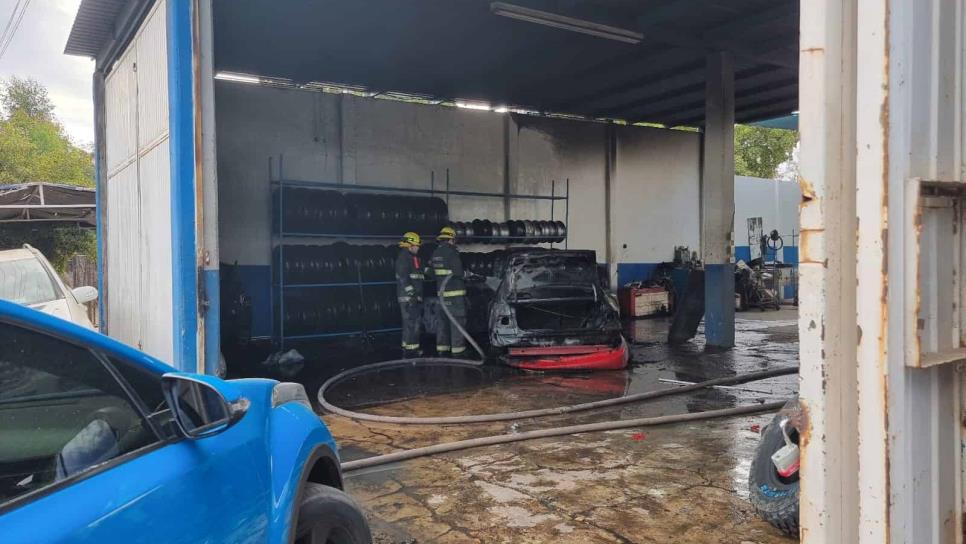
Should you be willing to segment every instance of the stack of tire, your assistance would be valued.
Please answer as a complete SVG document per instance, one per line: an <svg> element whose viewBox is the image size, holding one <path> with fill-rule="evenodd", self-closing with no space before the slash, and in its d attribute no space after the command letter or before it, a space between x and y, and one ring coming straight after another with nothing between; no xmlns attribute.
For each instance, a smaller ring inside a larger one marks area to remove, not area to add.
<svg viewBox="0 0 966 544"><path fill-rule="evenodd" d="M567 226L561 221L546 221L514 220L506 222L495 222L477 219L469 222L453 222L449 225L454 229L458 240L464 243L497 244L508 244L512 243L525 244L556 243L563 242L567 235Z"/></svg>
<svg viewBox="0 0 966 544"><path fill-rule="evenodd" d="M344 194L339 191L286 187L283 193L283 232L290 235L307 234L399 235L407 230L423 233L435 233L448 223L448 210L445 202L441 198L357 193Z"/></svg>
<svg viewBox="0 0 966 544"><path fill-rule="evenodd" d="M382 281L392 281L394 277L394 265L397 249L390 246L372 245L350 245L343 242L327 245L286 245L284 249L282 267L285 285L310 284L349 283Z"/></svg>
<svg viewBox="0 0 966 544"><path fill-rule="evenodd" d="M334 244L318 246L304 245L288 245L284 247L282 267L286 289L284 293L285 311L285 335L292 336L337 333L398 327L400 319L395 285L352 285L360 283L394 281L394 266L397 249L391 246L369 245L351 245L341 242ZM343 284L347 286L299 287L323 284Z"/></svg>

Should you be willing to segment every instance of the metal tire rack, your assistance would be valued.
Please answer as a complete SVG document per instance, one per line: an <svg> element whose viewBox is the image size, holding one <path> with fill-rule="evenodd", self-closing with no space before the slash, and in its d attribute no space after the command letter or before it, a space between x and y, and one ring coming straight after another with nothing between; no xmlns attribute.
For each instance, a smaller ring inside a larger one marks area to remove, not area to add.
<svg viewBox="0 0 966 544"><path fill-rule="evenodd" d="M429 189L406 188L376 185L347 184L338 182L288 179L284 174L284 155L278 155L278 176L274 177L273 158L269 157L269 184L278 190L277 206L273 206L272 247L278 249L278 256L269 256L274 269L272 275L273 343L284 351L286 340L301 340L357 336L366 337L370 335L399 332L402 328L368 329L329 333L321 332L314 334L286 336L284 328L284 294L287 289L312 289L342 287L358 287L360 297L364 297L363 287L377 285L394 285L396 281L362 281L361 271L357 270L357 282L301 284L286 284L284 278L284 248L286 239L309 238L321 238L347 240L397 240L400 234L309 233L287 232L284 226L284 188L289 187L316 189L334 189L347 193L393 193L426 195L443 197L449 209L450 196L462 196L507 199L546 200L551 204L551 221L555 220L555 202L564 201L564 222L569 225L569 205L570 179L565 179L563 195L557 195L556 180L551 180L551 195L526 195L522 194L451 190L449 169L446 169L445 186L441 189L435 188L435 172L431 172ZM515 240L521 237L493 236L502 240ZM436 233L420 234L421 237L433 239ZM566 236L563 242L567 248Z"/></svg>

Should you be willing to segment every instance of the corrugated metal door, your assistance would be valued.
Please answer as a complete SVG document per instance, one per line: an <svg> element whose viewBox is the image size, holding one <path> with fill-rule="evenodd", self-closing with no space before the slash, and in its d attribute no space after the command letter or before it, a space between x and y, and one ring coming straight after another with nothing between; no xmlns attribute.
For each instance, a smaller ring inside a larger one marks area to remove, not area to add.
<svg viewBox="0 0 966 544"><path fill-rule="evenodd" d="M170 153L168 139L168 108L166 22L166 0L157 2L138 33L105 82L107 171L106 194L106 266L107 284L106 330L109 335L169 362L173 361L172 299L171 184Z"/></svg>

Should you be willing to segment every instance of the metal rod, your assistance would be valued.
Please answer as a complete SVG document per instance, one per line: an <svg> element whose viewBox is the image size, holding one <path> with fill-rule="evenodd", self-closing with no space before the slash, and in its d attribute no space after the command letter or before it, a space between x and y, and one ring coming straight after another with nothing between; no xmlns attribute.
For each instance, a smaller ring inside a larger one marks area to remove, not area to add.
<svg viewBox="0 0 966 544"><path fill-rule="evenodd" d="M381 240L385 239L394 240L398 239L400 235L392 234L355 234L333 233L298 233L286 232L281 235L286 238L336 238ZM480 236L476 236L477 239L501 239L524 240L531 239L534 237L520 236L490 236L486 237ZM436 236L439 233L431 234L420 234L421 237L431 238Z"/></svg>
<svg viewBox="0 0 966 544"><path fill-rule="evenodd" d="M718 386L711 386L711 388L730 390L734 390L748 392L771 395L776 393L773 391L764 391L755 389L733 386L728 386L720 385ZM662 378L657 381L675 385L694 385L696 382L668 379Z"/></svg>
<svg viewBox="0 0 966 544"><path fill-rule="evenodd" d="M394 187L370 185L356 185L348 186L330 182L298 180L285 180L286 185L294 187L321 188L339 188L346 192L389 192L431 194L434 192L427 189ZM449 191L449 180L447 176L447 199L449 195L496 198L506 198L532 200L566 200L564 196L513 194L494 193L473 191Z"/></svg>
<svg viewBox="0 0 966 544"><path fill-rule="evenodd" d="M570 185L569 176L566 180L566 185L565 189L566 193L565 198L565 228L570 229L569 216L569 207ZM565 235L564 241L565 245L565 249L569 249L569 229L566 237Z"/></svg>
<svg viewBox="0 0 966 544"><path fill-rule="evenodd" d="M430 181L431 182L430 193L434 195L435 193L435 174L434 170L431 170L431 174Z"/></svg>
<svg viewBox="0 0 966 544"><path fill-rule="evenodd" d="M379 334L397 332L401 331L401 328L389 328L385 329L380 329L365 331L360 330L334 333L326 333L302 335L287 337L291 340L320 338L346 336L352 336L364 334Z"/></svg>
<svg viewBox="0 0 966 544"><path fill-rule="evenodd" d="M450 172L449 168L446 168L446 196L447 212L448 214L450 203L450 193L451 195L450 186Z"/></svg>
<svg viewBox="0 0 966 544"><path fill-rule="evenodd" d="M354 287L361 284L357 282L349 282L347 283L329 283L307 284L290 284L283 286L287 289L316 288ZM394 285L397 282L391 281L376 281L374 282L362 282L361 285L365 286Z"/></svg>
<svg viewBox="0 0 966 544"><path fill-rule="evenodd" d="M285 184L281 175L282 163L282 157L280 154L279 161L279 195L278 226L279 238L278 251L279 255L278 259L279 263L278 269L279 279L278 277L279 285L278 295L279 305L279 342L280 350L284 351L285 342L284 325L284 283L285 279L284 266L284 242L283 238L284 228L284 190Z"/></svg>
<svg viewBox="0 0 966 544"><path fill-rule="evenodd" d="M554 217L555 211L555 200L551 198L550 202L551 210L550 219L552 223L556 217ZM555 184L555 179L551 179L551 197L556 197ZM551 240L550 245L551 249L554 245Z"/></svg>
<svg viewBox="0 0 966 544"><path fill-rule="evenodd" d="M361 269L361 265L357 264L357 281L360 299L361 309L363 315L365 312L365 302L364 289L362 280ZM366 330L365 319L362 319L363 325L363 333L367 335L368 333Z"/></svg>

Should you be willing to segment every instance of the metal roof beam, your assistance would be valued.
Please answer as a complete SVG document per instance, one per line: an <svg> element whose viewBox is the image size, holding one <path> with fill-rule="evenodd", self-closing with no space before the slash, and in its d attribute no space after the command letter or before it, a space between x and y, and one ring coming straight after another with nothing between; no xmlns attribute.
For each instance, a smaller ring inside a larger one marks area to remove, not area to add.
<svg viewBox="0 0 966 544"><path fill-rule="evenodd" d="M706 8L706 0L677 0L665 5L647 11L647 13L639 18L638 29L643 32L647 32L650 29L674 20L695 10Z"/></svg>
<svg viewBox="0 0 966 544"><path fill-rule="evenodd" d="M678 77L659 80L649 85L638 88L630 99L607 108L599 109L594 111L594 116L605 117L612 115L634 116L626 112L640 110L643 106L650 107L653 103L672 98L679 98L690 93L696 93L703 97L705 82L705 69L703 65L700 69ZM770 67L756 67L736 73L736 85L739 89L760 83L780 79L797 80L797 78L783 70L776 70Z"/></svg>
<svg viewBox="0 0 966 544"><path fill-rule="evenodd" d="M697 98L688 103L671 105L661 110L654 109L643 111L637 114L628 116L628 119L638 119L644 121L659 119L669 119L673 121L687 120L704 117L704 101ZM786 99L790 96L796 96L798 86L796 81L777 88L772 84L736 91L735 96L736 108L749 105L753 106L764 101L776 99Z"/></svg>
<svg viewBox="0 0 966 544"><path fill-rule="evenodd" d="M691 59L684 63L679 63L658 72L653 72L629 81L624 81L604 89L597 89L593 92L571 98L554 106L562 110L573 109L582 109L606 99L611 99L630 92L638 93L642 89L667 88L667 81L672 80L676 81L693 79L695 74L700 74L703 82L705 63L703 59Z"/></svg>
<svg viewBox="0 0 966 544"><path fill-rule="evenodd" d="M797 69L798 65L798 54L797 50L788 49L760 51L753 47L735 43L722 39L703 40L698 37L690 36L670 30L649 29L645 33L644 41L656 41L679 47L696 50L705 53L711 53L724 50L732 53L736 58L760 64L765 64L782 68Z"/></svg>
<svg viewBox="0 0 966 544"><path fill-rule="evenodd" d="M741 31L745 31L767 25L782 24L794 25L798 19L798 11L796 6L785 3L764 10L749 16L740 16L727 23L720 25L701 33L701 38L712 40L730 37Z"/></svg>
<svg viewBox="0 0 966 544"><path fill-rule="evenodd" d="M736 122L744 124L770 119L783 115L787 115L799 107L797 96L794 100L790 100L786 102L777 104L772 107L766 107L745 112L736 118Z"/></svg>
<svg viewBox="0 0 966 544"><path fill-rule="evenodd" d="M797 12L792 5L786 4L782 6L771 8L751 17L747 17L713 27L701 33L701 38L671 37L669 33L649 29L645 21L639 25L647 42L649 38L658 40L658 45L665 47L669 46L692 50L696 49L707 50L706 44L707 40L714 45L724 45L723 39L742 27L738 24L742 21L750 21L750 27L760 26L768 21L797 19ZM792 40L786 38L768 40L763 44L759 44L759 48L767 52L762 53L734 51L736 55L753 64L763 64L784 69L794 69L797 75L797 51L783 46ZM581 106L583 103L608 98L611 94L624 93L650 82L660 76L650 75L645 77L622 81L602 87L562 103L554 104L555 108L564 110ZM590 76L599 71L592 69L584 73L565 76L556 79L565 80L571 77ZM614 64L610 62L598 66L608 66L605 71L615 68ZM670 6L683 6L688 2L677 2ZM694 71L701 71L703 80L703 64ZM650 14L639 19L644 21ZM644 60L654 56L649 54ZM588 78L588 82L594 82Z"/></svg>
<svg viewBox="0 0 966 544"><path fill-rule="evenodd" d="M798 85L790 85L780 90L776 89L774 93L769 93L771 98L761 100L762 94L749 93L738 99L738 93L735 93L735 119L740 121L760 110L770 111L780 106L782 107L789 102L793 105L788 111L793 110L798 102ZM695 104L690 104L688 109L679 109L675 111L664 111L648 114L647 118L641 116L641 121L658 121L670 127L698 124L704 122L704 105Z"/></svg>

